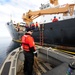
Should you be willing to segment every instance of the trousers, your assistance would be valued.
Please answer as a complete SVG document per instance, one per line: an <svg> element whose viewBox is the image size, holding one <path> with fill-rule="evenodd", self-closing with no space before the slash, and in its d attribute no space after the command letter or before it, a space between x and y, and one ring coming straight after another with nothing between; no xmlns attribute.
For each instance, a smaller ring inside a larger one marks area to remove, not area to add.
<svg viewBox="0 0 75 75"><path fill-rule="evenodd" d="M24 64L24 73L26 73L28 75L32 75L33 70L34 58L34 54L30 52L26 52L24 49L24 59L25 57Z"/></svg>

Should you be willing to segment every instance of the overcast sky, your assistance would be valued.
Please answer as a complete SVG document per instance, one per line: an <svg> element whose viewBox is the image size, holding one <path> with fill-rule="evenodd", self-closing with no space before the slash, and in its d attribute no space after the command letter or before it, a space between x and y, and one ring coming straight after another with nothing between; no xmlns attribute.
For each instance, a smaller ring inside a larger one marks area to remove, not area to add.
<svg viewBox="0 0 75 75"><path fill-rule="evenodd" d="M45 3L49 1L50 0L0 0L0 37L6 36L10 36L9 32L5 24L9 21L10 21L11 17L12 14L12 19L16 21L17 22L21 21L20 22L23 20L22 19L22 14L28 11L29 10L34 10L32 11L37 10L38 10L40 6L41 3ZM73 0L59 0L60 4L64 3L62 4L64 4L68 2L75 1Z"/></svg>

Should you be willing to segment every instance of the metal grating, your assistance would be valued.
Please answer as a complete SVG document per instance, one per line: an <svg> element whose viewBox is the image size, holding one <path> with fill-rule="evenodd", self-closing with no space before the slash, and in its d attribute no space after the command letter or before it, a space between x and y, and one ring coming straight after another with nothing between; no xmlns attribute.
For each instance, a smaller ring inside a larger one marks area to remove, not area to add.
<svg viewBox="0 0 75 75"><path fill-rule="evenodd" d="M11 62L6 62L5 64L2 72L1 75L9 75L9 73Z"/></svg>

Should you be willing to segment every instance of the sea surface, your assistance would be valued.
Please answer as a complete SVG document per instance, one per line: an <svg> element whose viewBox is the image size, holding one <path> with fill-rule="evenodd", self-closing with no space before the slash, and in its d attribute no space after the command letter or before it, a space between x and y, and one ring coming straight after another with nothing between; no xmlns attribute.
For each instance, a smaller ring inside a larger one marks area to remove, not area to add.
<svg viewBox="0 0 75 75"><path fill-rule="evenodd" d="M12 38L8 37L0 37L0 68L2 64L9 53L16 48L20 46L20 45L12 41Z"/></svg>

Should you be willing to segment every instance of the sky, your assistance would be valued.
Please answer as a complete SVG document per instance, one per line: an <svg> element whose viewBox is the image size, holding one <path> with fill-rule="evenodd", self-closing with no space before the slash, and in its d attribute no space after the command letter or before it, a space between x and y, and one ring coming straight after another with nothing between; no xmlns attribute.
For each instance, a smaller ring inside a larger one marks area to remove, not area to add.
<svg viewBox="0 0 75 75"><path fill-rule="evenodd" d="M43 0L0 0L0 37L5 37L5 36L9 36L10 37L10 34L7 28L6 25L7 22L10 21L10 19L12 18L12 20L16 21L16 22L21 22L21 21L24 21L22 20L22 15L23 15L23 13L28 12L28 10L36 10L39 9L41 3L43 3ZM45 0L46 1L46 0ZM12 17L11 17L12 16Z"/></svg>
<svg viewBox="0 0 75 75"><path fill-rule="evenodd" d="M41 7L41 2L43 4L49 1L50 0L0 0L0 37L6 37L4 36L11 37L9 32L6 26L6 23L12 19L14 21L18 22L22 22L23 21L22 18L23 13L29 12L27 11L30 10L34 11L39 10L40 5ZM65 4L68 2L66 1L70 2L71 0L59 0L60 4L63 4L61 3ZM73 1L74 1L75 0L73 0Z"/></svg>

